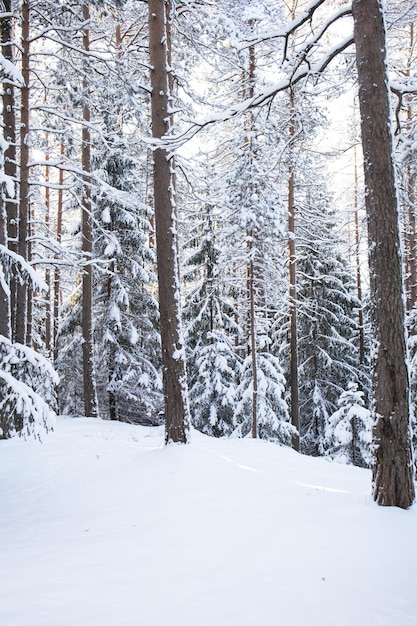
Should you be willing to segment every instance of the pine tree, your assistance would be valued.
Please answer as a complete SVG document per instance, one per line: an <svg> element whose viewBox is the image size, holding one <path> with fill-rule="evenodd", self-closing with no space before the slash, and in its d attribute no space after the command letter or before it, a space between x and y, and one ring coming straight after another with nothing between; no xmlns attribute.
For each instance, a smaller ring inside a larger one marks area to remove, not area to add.
<svg viewBox="0 0 417 626"><path fill-rule="evenodd" d="M190 423L185 360L185 349L182 328L179 277L177 210L175 199L176 188L174 159L163 146L157 146L153 153L154 168L153 173L159 297L165 412L166 442L187 443ZM172 18L175 5L161 0L148 0L149 22L149 41L152 95L151 100L152 128L153 137L157 140L162 138L170 131L171 117L169 108L171 92L168 61L170 54L169 22Z"/></svg>
<svg viewBox="0 0 417 626"><path fill-rule="evenodd" d="M149 211L147 205L138 203L139 191L134 176L139 164L129 155L128 143L122 136L116 136L106 142L104 158L95 174L101 185L100 193L94 198L97 227L95 258L106 261L106 271L97 275L95 314L97 327L96 339L101 357L97 365L101 380L107 380L108 409L103 407L104 413L108 412L111 419L123 419L131 421L148 422L156 421L161 402L160 345L157 329L158 321L157 303L152 295L151 289L156 280L151 271L154 260L152 252L148 249Z"/></svg>
<svg viewBox="0 0 417 626"><path fill-rule="evenodd" d="M371 411L364 406L364 393L359 391L356 383L350 383L346 391L343 391L338 400L338 408L329 418L325 433L324 447L327 455L343 463L349 463L361 467L370 467L372 460L372 428Z"/></svg>
<svg viewBox="0 0 417 626"><path fill-rule="evenodd" d="M347 389L349 383L359 381L361 377L359 370L357 313L358 303L355 293L353 272L341 251L341 242L334 231L335 227L333 216L326 215L326 200L318 182L314 195L314 206L308 195L304 200L304 206L299 198L300 212L297 229L299 241L297 263L298 346L301 450L307 454L320 455L325 454L324 439L330 416L335 412L340 394ZM283 338L287 330L285 323L277 334Z"/></svg>
<svg viewBox="0 0 417 626"><path fill-rule="evenodd" d="M227 291L221 281L220 268L221 251L217 242L218 230L221 226L216 224L215 208L208 201L203 208L199 221L191 233L191 241L197 241L198 248L188 257L186 265L188 269L184 275L184 279L192 284L184 308L184 317L186 324L187 363L190 394L190 406L193 425L204 433L218 437L229 435L233 432L235 425L234 415L238 372L240 368L240 361L234 350L234 341L238 331L234 318L235 311L227 296Z"/></svg>
<svg viewBox="0 0 417 626"><path fill-rule="evenodd" d="M374 430L375 444L375 461L373 466L374 498L381 505L408 508L414 500L415 494L410 433L409 392L406 355L405 320L402 273L395 172L393 160L393 142L390 121L390 108L386 60L386 41L383 8L379 0L354 0L352 7L353 14L359 87L359 93L366 193L365 198L368 222L370 285L372 308L372 331L375 344L373 375L373 413L377 419ZM381 86L378 90L374 88L375 84Z"/></svg>

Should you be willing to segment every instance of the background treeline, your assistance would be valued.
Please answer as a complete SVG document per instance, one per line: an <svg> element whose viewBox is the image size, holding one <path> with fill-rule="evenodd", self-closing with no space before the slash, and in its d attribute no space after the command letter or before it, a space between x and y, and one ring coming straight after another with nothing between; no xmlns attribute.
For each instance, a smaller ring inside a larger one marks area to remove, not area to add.
<svg viewBox="0 0 417 626"><path fill-rule="evenodd" d="M174 139L175 167L171 192L178 231L183 323L191 420L196 428L212 436L258 436L315 455L325 455L361 466L369 466L371 453L370 368L371 343L368 322L366 243L357 106L354 95L356 76L354 53L350 48L335 58L320 82L312 71L258 106L239 112L237 104L298 72L320 22L307 22L283 40L279 33L314 3L240 0L190 1L166 3L169 98L169 131L175 139L191 127L193 120L226 120L206 127L182 147ZM148 2L67 2L42 0L4 1L1 6L3 138L1 142L0 299L0 438L47 429L54 411L150 424L162 423L164 409L155 238ZM392 83L397 96L393 100L410 358L412 402L416 394L415 342L416 333L416 106L414 93L397 85L413 85L416 55L414 24L417 11L412 2L388 2L387 15ZM350 175L348 189L334 188L338 153L329 136L332 109L334 101L346 103L345 160ZM330 25L313 45L318 60L352 27L349 14L333 31ZM343 3L333 2L335 14Z"/></svg>

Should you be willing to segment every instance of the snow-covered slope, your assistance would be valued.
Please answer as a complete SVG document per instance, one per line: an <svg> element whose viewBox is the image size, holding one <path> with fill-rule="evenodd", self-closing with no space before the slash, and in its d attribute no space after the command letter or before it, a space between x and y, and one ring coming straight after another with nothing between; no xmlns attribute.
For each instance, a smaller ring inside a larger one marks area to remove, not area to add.
<svg viewBox="0 0 417 626"><path fill-rule="evenodd" d="M388 626L417 626L417 507L407 511L377 507L370 497L370 472L301 456L288 449L255 440L214 440L194 432L191 445L163 447L163 431L89 419L59 419L55 432L46 437L43 444L34 441L12 440L0 442L0 622L2 626Z"/></svg>

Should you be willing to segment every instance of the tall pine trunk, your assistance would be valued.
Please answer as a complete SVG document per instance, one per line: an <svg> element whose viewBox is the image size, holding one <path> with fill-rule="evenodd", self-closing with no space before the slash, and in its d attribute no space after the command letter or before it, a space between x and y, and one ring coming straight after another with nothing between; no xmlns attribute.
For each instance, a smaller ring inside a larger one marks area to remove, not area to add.
<svg viewBox="0 0 417 626"><path fill-rule="evenodd" d="M88 77L83 80L84 101L83 112L82 145L83 191L82 224L82 247L85 265L83 269L82 282L82 300L83 372L84 408L86 416L98 417L98 408L94 371L94 342L93 319L93 267L92 263L93 249L93 226L91 192L91 159L90 110L88 101L89 91ZM83 16L86 26L83 31L83 50L88 53L90 48L89 29L88 23L90 19L89 6L83 5Z"/></svg>
<svg viewBox="0 0 417 626"><path fill-rule="evenodd" d="M291 423L296 429L298 434L293 437L292 446L297 452L300 448L300 437L299 433L300 429L299 418L299 384L298 361L298 342L297 319L297 294L296 271L296 251L295 228L295 182L294 147L295 125L294 114L295 116L295 98L294 89L290 88L290 116L289 133L290 137L289 148L290 167L288 185L288 223L289 237L288 241L289 265L290 335L290 383L291 405Z"/></svg>
<svg viewBox="0 0 417 626"><path fill-rule="evenodd" d="M3 80L2 110L3 126L3 136L8 145L4 152L4 174L15 182L17 177L16 158L16 123L15 100L15 89L12 78L5 76ZM10 197L4 194L2 205L2 217L4 224L2 224L2 243L14 252L17 252L17 229L18 217L17 212L18 208L16 196ZM9 294L3 293L1 297L1 334L10 338L15 324L16 281L13 270L9 283ZM11 0L3 0L4 13L0 20L2 52L4 58L14 65L13 42L13 31L12 4Z"/></svg>
<svg viewBox="0 0 417 626"><path fill-rule="evenodd" d="M155 220L161 339L162 347L163 381L165 409L165 443L174 442L186 443L188 439L190 419L189 414L185 359L181 321L181 305L180 300L177 221L175 201L175 177L174 160L162 146L154 150L153 163ZM164 136L169 130L170 115L168 105L170 96L169 89L166 14L166 4L164 0L148 0L149 18L149 39L152 95L151 100L152 126L153 137L158 139Z"/></svg>
<svg viewBox="0 0 417 626"><path fill-rule="evenodd" d="M6 279L6 273L2 267L0 267L0 272L3 272L2 280L0 282L0 335L1 335L9 339L11 338L11 331L10 300L10 288L8 282ZM7 218L5 202L5 193L2 188L0 191L0 245L7 248ZM0 158L3 159L3 154L0 150Z"/></svg>
<svg viewBox="0 0 417 626"><path fill-rule="evenodd" d="M54 273L54 277L53 281L54 285L53 294L53 355L54 363L56 363L58 358L58 337L59 315L60 302L61 280L61 273L58 265L55 266ZM62 240L63 201L63 191L64 177L63 162L61 164L58 175L58 190L57 211L56 236L57 244L60 245ZM65 150L63 140L61 140L60 152L61 160L64 158Z"/></svg>
<svg viewBox="0 0 417 626"><path fill-rule="evenodd" d="M3 128L3 138L9 144L4 151L0 149L0 156L5 175L15 179L16 175L15 158L15 126L14 103L14 88L10 77L4 76L2 80ZM11 339L11 285L5 272L0 285L0 334L7 338ZM14 199L7 198L7 192L3 184L0 193L0 245L9 248L9 237L8 226L11 222L15 228L16 215L10 215L10 208L14 213L16 206ZM7 0L4 5L5 16L0 18L2 54L9 62L13 63L12 34L12 18L6 14L11 14L11 1Z"/></svg>
<svg viewBox="0 0 417 626"><path fill-rule="evenodd" d="M354 215L355 237L355 259L356 281L357 297L360 304L358 311L359 341L359 361L360 365L363 365L365 360L365 340L364 329L363 306L361 270L360 257L360 243L359 220L358 189L357 150L355 144L354 149Z"/></svg>
<svg viewBox="0 0 417 626"><path fill-rule="evenodd" d="M373 413L376 420L374 430L375 455L373 469L374 499L381 505L408 508L413 502L415 495L414 489L409 407L409 387L407 361L404 301L397 192L393 153L393 144L390 120L391 116L386 65L386 44L383 9L380 0L353 0L354 34L355 35L365 179L365 197L368 225L370 282L373 334Z"/></svg>
<svg viewBox="0 0 417 626"><path fill-rule="evenodd" d="M405 241L405 245L407 257L407 280L406 284L407 302L407 308L408 312L412 311L416 304L417 298L417 260L416 256L417 248L417 239L416 210L416 186L413 168L409 165L406 169L405 178L406 182L405 195L408 206L408 232ZM414 23L410 23L409 50L407 66L405 73L406 77L410 78L414 62L415 35L414 34ZM407 131L410 133L413 115L413 108L409 101L407 108Z"/></svg>
<svg viewBox="0 0 417 626"><path fill-rule="evenodd" d="M29 124L30 120L29 107L30 79L30 46L29 42L30 28L30 11L29 0L23 0L21 20L21 54L22 76L24 83L21 89L20 141L20 163L18 233L17 253L26 261L28 257L28 249L27 242L30 205L29 168ZM17 281L16 300L15 341L25 345L27 336L27 307L28 287L26 282Z"/></svg>
<svg viewBox="0 0 417 626"><path fill-rule="evenodd" d="M51 355L52 341L52 316L51 293L51 271L48 266L45 271L45 282L47 286L47 292L45 295L45 348L48 355ZM48 133L46 133L45 175L45 226L48 236L50 232L51 220L51 208L50 179L50 174L48 144Z"/></svg>

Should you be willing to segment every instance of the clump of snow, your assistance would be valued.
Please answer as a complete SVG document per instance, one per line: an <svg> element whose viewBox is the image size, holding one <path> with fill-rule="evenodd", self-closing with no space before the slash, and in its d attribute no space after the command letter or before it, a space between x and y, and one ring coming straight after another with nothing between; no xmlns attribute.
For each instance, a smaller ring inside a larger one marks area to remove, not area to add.
<svg viewBox="0 0 417 626"><path fill-rule="evenodd" d="M259 440L213 439L195 432L188 446L163 446L164 428L146 428L92 419L58 418L56 430L42 443L17 439L0 441L0 525L1 547L0 570L0 623L6 626L135 626L278 626L417 626L417 595L414 589L417 555L417 507L405 510L378 507L370 496L370 471L299 455L290 449Z"/></svg>

